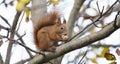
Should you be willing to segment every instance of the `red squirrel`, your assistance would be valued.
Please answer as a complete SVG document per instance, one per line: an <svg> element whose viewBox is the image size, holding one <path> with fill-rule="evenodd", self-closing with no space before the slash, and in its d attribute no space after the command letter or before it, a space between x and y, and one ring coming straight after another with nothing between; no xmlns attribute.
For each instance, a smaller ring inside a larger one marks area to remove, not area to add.
<svg viewBox="0 0 120 64"><path fill-rule="evenodd" d="M60 18L61 18L59 13L55 11L50 13L44 17L38 22L36 24L34 27L34 39L36 47L39 51L43 51L54 52L56 50L56 46L58 46L58 41L64 41L68 40L67 32L66 21L64 20L62 24Z"/></svg>

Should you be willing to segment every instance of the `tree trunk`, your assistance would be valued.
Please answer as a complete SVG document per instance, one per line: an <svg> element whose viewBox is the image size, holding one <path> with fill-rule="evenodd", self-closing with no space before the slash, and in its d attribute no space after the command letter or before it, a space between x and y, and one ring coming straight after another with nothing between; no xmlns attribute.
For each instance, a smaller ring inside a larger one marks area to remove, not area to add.
<svg viewBox="0 0 120 64"><path fill-rule="evenodd" d="M43 16L47 14L47 4L46 0L32 0L32 4L31 13L33 25L35 25L35 23L39 21Z"/></svg>

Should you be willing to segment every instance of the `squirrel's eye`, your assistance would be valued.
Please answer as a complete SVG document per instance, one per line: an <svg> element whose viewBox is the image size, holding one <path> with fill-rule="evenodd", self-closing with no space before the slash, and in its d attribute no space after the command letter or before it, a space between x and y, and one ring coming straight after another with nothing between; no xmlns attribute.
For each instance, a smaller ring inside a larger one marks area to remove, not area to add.
<svg viewBox="0 0 120 64"><path fill-rule="evenodd" d="M65 28L62 27L59 29L63 30Z"/></svg>

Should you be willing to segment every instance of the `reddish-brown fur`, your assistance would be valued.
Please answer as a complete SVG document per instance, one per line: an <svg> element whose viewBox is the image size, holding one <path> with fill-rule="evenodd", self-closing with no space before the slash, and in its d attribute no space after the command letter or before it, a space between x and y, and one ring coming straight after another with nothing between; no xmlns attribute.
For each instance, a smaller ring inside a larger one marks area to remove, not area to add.
<svg viewBox="0 0 120 64"><path fill-rule="evenodd" d="M67 30L66 27L66 23L65 19L63 23L61 23L60 16L58 12L55 11L51 13L41 19L34 27L34 38L35 44L38 50L45 51L55 51L57 44L58 41L64 41L68 39L67 34L66 36L67 31L66 33ZM62 38L65 37L67 38Z"/></svg>

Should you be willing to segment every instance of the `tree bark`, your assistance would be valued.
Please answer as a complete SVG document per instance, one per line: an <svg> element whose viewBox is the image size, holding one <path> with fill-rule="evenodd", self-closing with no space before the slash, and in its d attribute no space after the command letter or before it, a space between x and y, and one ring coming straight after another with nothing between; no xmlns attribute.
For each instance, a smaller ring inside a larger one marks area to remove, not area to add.
<svg viewBox="0 0 120 64"><path fill-rule="evenodd" d="M46 0L32 0L32 4L31 13L33 25L35 25L35 23L39 21L43 16L47 14L47 4Z"/></svg>
<svg viewBox="0 0 120 64"><path fill-rule="evenodd" d="M71 37L72 37L72 35L74 24L75 22L80 9L82 6L85 0L73 0L75 1L74 4L72 11L71 11L69 19L67 23L68 27L68 36Z"/></svg>

